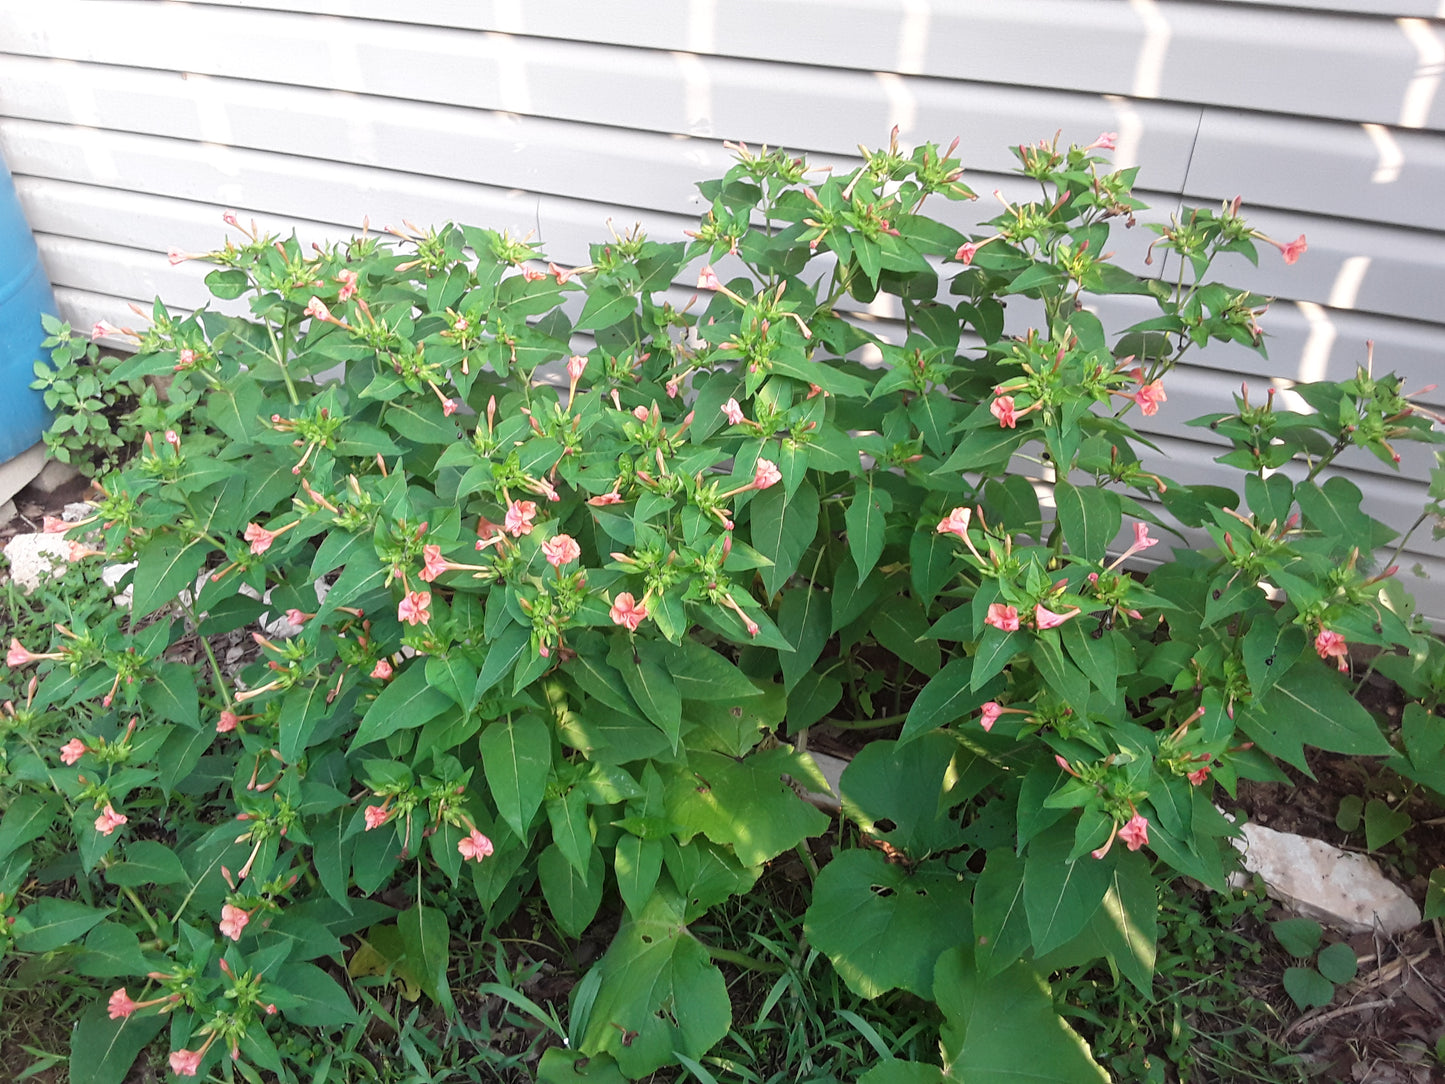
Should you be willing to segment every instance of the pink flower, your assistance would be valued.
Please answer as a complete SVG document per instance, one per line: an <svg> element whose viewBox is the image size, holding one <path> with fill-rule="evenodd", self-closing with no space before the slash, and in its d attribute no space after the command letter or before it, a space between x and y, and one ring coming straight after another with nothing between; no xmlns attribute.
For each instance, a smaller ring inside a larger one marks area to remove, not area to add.
<svg viewBox="0 0 1445 1084"><path fill-rule="evenodd" d="M418 624L428 624L430 619L429 607L431 603L431 596L430 592L409 591L398 605L398 620L414 626Z"/></svg>
<svg viewBox="0 0 1445 1084"><path fill-rule="evenodd" d="M1340 633L1322 628L1315 640L1314 645L1316 651L1321 659L1337 658L1338 670L1344 673L1348 668L1347 658L1348 650L1348 645L1344 636Z"/></svg>
<svg viewBox="0 0 1445 1084"><path fill-rule="evenodd" d="M981 246L977 243L973 242L968 242L958 248L954 258L961 260L966 266L971 264L976 253Z"/></svg>
<svg viewBox="0 0 1445 1084"><path fill-rule="evenodd" d="M342 269L335 278L343 284L338 295L338 302L344 302L350 299L357 291L357 285L358 277L355 271L348 269Z"/></svg>
<svg viewBox="0 0 1445 1084"><path fill-rule="evenodd" d="M1141 386L1133 397L1145 416L1152 416L1157 414L1160 403L1168 401L1162 385L1162 381L1157 379L1149 383Z"/></svg>
<svg viewBox="0 0 1445 1084"><path fill-rule="evenodd" d="M180 1076L193 1077L197 1075L198 1069L203 1056L202 1051L194 1051L184 1049L171 1052L168 1060L172 1072Z"/></svg>
<svg viewBox="0 0 1445 1084"><path fill-rule="evenodd" d="M167 257L170 264L174 266L191 259L196 258L191 254L186 253L174 248L167 249Z"/></svg>
<svg viewBox="0 0 1445 1084"><path fill-rule="evenodd" d="M1077 607L1069 612L1061 614L1053 612L1038 603L1035 609L1035 620L1038 628L1042 630L1056 627L1061 625L1081 612Z"/></svg>
<svg viewBox="0 0 1445 1084"><path fill-rule="evenodd" d="M588 364L588 358L583 355L574 355L569 357L566 363L566 370L570 381L574 382L578 381L583 374Z"/></svg>
<svg viewBox="0 0 1445 1084"><path fill-rule="evenodd" d="M504 518L504 529L514 537L530 534L534 526L533 522L537 513L537 506L535 502L514 500L509 505Z"/></svg>
<svg viewBox="0 0 1445 1084"><path fill-rule="evenodd" d="M24 648L15 637L12 637L6 657L6 662L9 667L18 668L43 659L59 658L59 654L39 653L33 653Z"/></svg>
<svg viewBox="0 0 1445 1084"><path fill-rule="evenodd" d="M393 669L390 663L387 659L383 658L378 661L370 674L370 676L379 680L389 680L393 675Z"/></svg>
<svg viewBox="0 0 1445 1084"><path fill-rule="evenodd" d="M263 554L272 544L276 536L276 532L267 531L255 523L248 523L243 536L244 540L250 543L250 550L253 555Z"/></svg>
<svg viewBox="0 0 1445 1084"><path fill-rule="evenodd" d="M223 212L222 218L224 223L235 228L239 228L239 224L236 210L228 209Z"/></svg>
<svg viewBox="0 0 1445 1084"><path fill-rule="evenodd" d="M577 560L581 553L579 544L570 536L565 534L559 534L541 545L541 549L546 560L555 568L560 568L564 564Z"/></svg>
<svg viewBox="0 0 1445 1084"><path fill-rule="evenodd" d="M1148 525L1141 521L1133 524L1134 535L1133 550L1137 551L1149 548L1157 544L1159 539L1151 538L1148 533Z"/></svg>
<svg viewBox="0 0 1445 1084"><path fill-rule="evenodd" d="M312 296L304 311L305 315L324 321L330 319L330 314L326 305L317 296Z"/></svg>
<svg viewBox="0 0 1445 1084"><path fill-rule="evenodd" d="M187 348L183 348L178 353L178 363L175 369L180 370L191 367L197 361L197 355L194 350Z"/></svg>
<svg viewBox="0 0 1445 1084"><path fill-rule="evenodd" d="M665 387L665 392L669 398L676 398L680 391L680 383L676 380L669 380Z"/></svg>
<svg viewBox="0 0 1445 1084"><path fill-rule="evenodd" d="M623 499L618 491L615 489L609 492L589 499L587 503L593 506L604 506L623 503Z"/></svg>
<svg viewBox="0 0 1445 1084"><path fill-rule="evenodd" d="M632 416L641 422L647 422L650 416L650 412L647 407L639 405L632 410Z"/></svg>
<svg viewBox="0 0 1445 1084"><path fill-rule="evenodd" d="M121 329L103 320L93 324L91 335L91 340L94 341L99 339L108 335L121 334Z"/></svg>
<svg viewBox="0 0 1445 1084"><path fill-rule="evenodd" d="M442 555L440 545L428 544L423 547L424 566L418 577L427 582L432 582L449 568L449 563Z"/></svg>
<svg viewBox="0 0 1445 1084"><path fill-rule="evenodd" d="M980 724L986 732L990 731L1003 711L1002 705L993 700L982 705Z"/></svg>
<svg viewBox="0 0 1445 1084"><path fill-rule="evenodd" d="M222 935L238 942L251 917L249 913L230 904L225 904L222 909L219 925L219 931Z"/></svg>
<svg viewBox="0 0 1445 1084"><path fill-rule="evenodd" d="M701 269L697 282L697 289L719 290L723 285L709 264Z"/></svg>
<svg viewBox="0 0 1445 1084"><path fill-rule="evenodd" d="M370 805L364 809L365 831L371 831L385 824L390 818L390 812L382 806Z"/></svg>
<svg viewBox="0 0 1445 1084"><path fill-rule="evenodd" d="M78 762L85 753L89 751L84 742L77 738L73 738L60 748L60 758L63 764L71 766Z"/></svg>
<svg viewBox="0 0 1445 1084"><path fill-rule="evenodd" d="M1130 851L1137 851L1149 843L1148 834L1148 820L1136 812L1125 825L1119 829L1118 836L1126 845Z"/></svg>
<svg viewBox="0 0 1445 1084"><path fill-rule="evenodd" d="M111 1020L125 1019L138 1009L138 1005L128 995L126 988L122 987L113 992L108 1001L108 1015Z"/></svg>
<svg viewBox="0 0 1445 1084"><path fill-rule="evenodd" d="M1015 428L1017 417L1014 400L1012 396L997 396L990 405L990 411L999 422L1001 427L1010 428Z"/></svg>
<svg viewBox="0 0 1445 1084"><path fill-rule="evenodd" d="M1191 785L1198 786L1204 783L1208 778L1211 771L1211 765L1205 765L1195 770L1187 773L1187 778Z"/></svg>
<svg viewBox="0 0 1445 1084"><path fill-rule="evenodd" d="M1302 233L1295 241L1279 246L1285 263L1292 266L1307 250L1306 236Z"/></svg>
<svg viewBox="0 0 1445 1084"><path fill-rule="evenodd" d="M228 733L235 730L240 720L237 714L228 710L223 710L220 715L216 728L217 733Z"/></svg>
<svg viewBox="0 0 1445 1084"><path fill-rule="evenodd" d="M312 615L295 608L286 610L285 617L288 623L299 626L303 625L309 620Z"/></svg>
<svg viewBox="0 0 1445 1084"><path fill-rule="evenodd" d="M609 611L609 616L614 623L631 631L635 631L641 622L648 616L648 612L644 606L638 605L632 594L625 592L618 594Z"/></svg>
<svg viewBox="0 0 1445 1084"><path fill-rule="evenodd" d="M450 398L445 398L442 402L444 416L448 417L456 413L459 408L459 404L457 400Z"/></svg>
<svg viewBox="0 0 1445 1084"><path fill-rule="evenodd" d="M937 525L936 532L953 534L961 538L966 538L968 529L971 519L971 510L965 507L956 507L950 511L949 515Z"/></svg>
<svg viewBox="0 0 1445 1084"><path fill-rule="evenodd" d="M1007 632L1019 631L1020 627L1020 620L1016 607L1000 603L994 603L989 605L985 620L985 624Z"/></svg>
<svg viewBox="0 0 1445 1084"><path fill-rule="evenodd" d="M128 818L114 810L111 804L107 803L95 822L95 828L98 833L108 836L112 834L116 828L127 823Z"/></svg>
<svg viewBox="0 0 1445 1084"><path fill-rule="evenodd" d="M760 490L768 488L781 481L781 473L776 464L760 457L756 462L753 487Z"/></svg>
<svg viewBox="0 0 1445 1084"><path fill-rule="evenodd" d="M546 273L528 268L522 266L521 271L524 281L529 282L537 281L547 278Z"/></svg>
<svg viewBox="0 0 1445 1084"><path fill-rule="evenodd" d="M721 407L721 411L725 416L729 423L735 425L744 423L746 419L743 411L735 398L731 398Z"/></svg>
<svg viewBox="0 0 1445 1084"><path fill-rule="evenodd" d="M468 837L458 842L458 850L464 860L475 860L479 862L494 853L494 848L491 840L476 829L472 829Z"/></svg>
<svg viewBox="0 0 1445 1084"><path fill-rule="evenodd" d="M1092 144L1084 148L1084 150L1098 149L1102 150L1111 151L1115 150L1119 136L1118 132L1102 132Z"/></svg>

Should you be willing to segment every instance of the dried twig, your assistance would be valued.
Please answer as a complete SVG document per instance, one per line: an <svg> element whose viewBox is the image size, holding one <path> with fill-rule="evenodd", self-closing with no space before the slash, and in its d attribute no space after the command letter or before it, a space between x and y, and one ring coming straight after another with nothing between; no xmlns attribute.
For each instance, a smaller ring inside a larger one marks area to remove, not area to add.
<svg viewBox="0 0 1445 1084"><path fill-rule="evenodd" d="M1294 1022L1284 1033L1283 1038L1288 1039L1291 1034L1307 1025L1317 1027L1339 1017L1382 1007L1387 1007L1393 1005L1393 998L1383 998L1349 1005L1318 1015L1307 1015Z"/></svg>

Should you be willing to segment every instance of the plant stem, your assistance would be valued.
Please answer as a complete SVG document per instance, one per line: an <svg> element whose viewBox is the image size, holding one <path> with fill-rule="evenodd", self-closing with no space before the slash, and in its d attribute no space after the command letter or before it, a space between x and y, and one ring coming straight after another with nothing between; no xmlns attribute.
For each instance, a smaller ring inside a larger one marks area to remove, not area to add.
<svg viewBox="0 0 1445 1084"><path fill-rule="evenodd" d="M742 952L709 945L699 940L712 960L726 962L754 971L773 974L783 974L786 970L781 964L760 960Z"/></svg>
<svg viewBox="0 0 1445 1084"><path fill-rule="evenodd" d="M155 937L160 938L158 925L154 919L135 894L132 888L128 886L122 886L122 892L126 897L132 903Z"/></svg>
<svg viewBox="0 0 1445 1084"><path fill-rule="evenodd" d="M878 728L902 722L906 719L908 713L904 712L875 719L843 720L829 718L823 719L821 725L826 725L845 730L852 729L862 730Z"/></svg>

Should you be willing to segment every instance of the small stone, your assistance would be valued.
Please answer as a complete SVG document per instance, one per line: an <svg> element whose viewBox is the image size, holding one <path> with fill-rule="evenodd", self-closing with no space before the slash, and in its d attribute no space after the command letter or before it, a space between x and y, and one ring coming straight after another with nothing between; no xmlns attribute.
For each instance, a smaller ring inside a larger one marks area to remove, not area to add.
<svg viewBox="0 0 1445 1084"><path fill-rule="evenodd" d="M68 567L70 542L60 535L43 533L17 534L4 548L3 553L10 565L12 581L26 594L33 593L45 580L62 577Z"/></svg>
<svg viewBox="0 0 1445 1084"><path fill-rule="evenodd" d="M8 500L0 505L0 528L7 526L17 513L17 508L14 500Z"/></svg>
<svg viewBox="0 0 1445 1084"><path fill-rule="evenodd" d="M1317 840L1247 822L1241 829L1244 838L1232 841L1243 854L1243 867L1261 878L1269 895L1300 915L1350 933L1372 932L1377 928L1388 934L1403 932L1421 923L1421 914L1416 904L1400 887L1388 880L1368 856L1344 851L1321 840Z"/></svg>
<svg viewBox="0 0 1445 1084"><path fill-rule="evenodd" d="M47 494L52 493L78 478L80 474L74 467L56 460L49 460L29 484L31 488Z"/></svg>
<svg viewBox="0 0 1445 1084"><path fill-rule="evenodd" d="M77 523L94 514L96 508L88 502L73 502L65 505L62 512L62 519L68 523Z"/></svg>

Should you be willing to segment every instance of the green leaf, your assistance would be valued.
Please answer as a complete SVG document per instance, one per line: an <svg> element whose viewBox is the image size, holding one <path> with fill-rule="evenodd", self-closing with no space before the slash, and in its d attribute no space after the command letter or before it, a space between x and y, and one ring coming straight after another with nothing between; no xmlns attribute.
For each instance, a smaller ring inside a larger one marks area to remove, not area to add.
<svg viewBox="0 0 1445 1084"><path fill-rule="evenodd" d="M469 707L474 706L507 674L511 672L516 661L529 644L530 638L528 630L524 626L514 624L507 627L489 646L476 681Z"/></svg>
<svg viewBox="0 0 1445 1084"><path fill-rule="evenodd" d="M1024 871L1024 903L1035 953L1043 954L1077 936L1093 916L1108 889L1112 872L1112 862L1095 859L1089 855L1070 861L1069 856L1074 848L1075 824L1066 819L1044 831L1030 843Z"/></svg>
<svg viewBox="0 0 1445 1084"><path fill-rule="evenodd" d="M605 869L601 853L589 840L585 873L575 868L555 842L542 851L537 860L537 872L544 897L558 925L570 936L579 938L595 917L602 898L605 881Z"/></svg>
<svg viewBox="0 0 1445 1084"><path fill-rule="evenodd" d="M351 1026L358 1022L359 1016L344 989L325 971L314 964L290 961L286 964L277 982L268 987L274 1002L289 1023L310 1027L329 1028Z"/></svg>
<svg viewBox="0 0 1445 1084"><path fill-rule="evenodd" d="M136 840L126 845L124 852L124 861L113 864L105 872L106 879L112 884L121 887L137 887L149 884L163 885L184 883L189 884L190 880L179 858L172 849L156 841Z"/></svg>
<svg viewBox="0 0 1445 1084"><path fill-rule="evenodd" d="M779 629L793 647L793 653L780 653L779 658L785 690L790 693L818 659L830 636L831 622L830 596L815 584L806 583L798 586L785 588L782 594L777 619Z"/></svg>
<svg viewBox="0 0 1445 1084"><path fill-rule="evenodd" d="M804 926L810 942L829 957L851 990L870 999L899 986L926 998L933 985L933 966L940 953L971 940L969 889L952 871L938 863L927 863L913 870L889 862L878 851L857 849L839 852L818 875Z"/></svg>
<svg viewBox="0 0 1445 1084"><path fill-rule="evenodd" d="M873 485L874 474L870 472L855 480L854 493L845 513L848 550L858 571L858 581L862 581L876 564L883 551L887 514L893 507L892 495L886 490L877 488Z"/></svg>
<svg viewBox="0 0 1445 1084"><path fill-rule="evenodd" d="M74 1084L122 1084L140 1053L165 1027L171 1017L138 1013L119 1020L110 1020L104 1000L95 998L83 1013L71 1034L69 1069L69 1080Z"/></svg>
<svg viewBox="0 0 1445 1084"><path fill-rule="evenodd" d="M1316 965L1321 974L1332 983L1339 985L1349 982L1354 979L1358 971L1359 961L1350 945L1344 942L1338 942L1327 946L1321 950L1316 960Z"/></svg>
<svg viewBox="0 0 1445 1084"><path fill-rule="evenodd" d="M1115 867L1102 903L1080 935L1049 954L1037 956L1033 964L1044 973L1081 965L1104 957L1146 997L1151 996L1157 936L1158 889L1147 859L1141 854L1123 852L1115 855Z"/></svg>
<svg viewBox="0 0 1445 1084"><path fill-rule="evenodd" d="M950 1078L946 1077L938 1067L928 1064L894 1059L880 1063L867 1071L858 1080L858 1084L950 1084Z"/></svg>
<svg viewBox="0 0 1445 1084"><path fill-rule="evenodd" d="M155 680L146 682L141 692L142 702L152 709L161 717L193 729L199 727L199 706L195 671L192 667L176 662L165 662L156 667L154 672Z"/></svg>
<svg viewBox="0 0 1445 1084"><path fill-rule="evenodd" d="M539 718L528 713L509 720L494 721L482 731L479 741L485 775L500 814L520 840L526 840L528 828L542 801L552 762L552 742L550 728Z"/></svg>
<svg viewBox="0 0 1445 1084"><path fill-rule="evenodd" d="M548 799L546 803L548 819L552 830L553 841L567 860L580 875L587 877L589 858L594 849L587 808L587 795L581 787L573 787L562 797Z"/></svg>
<svg viewBox="0 0 1445 1084"><path fill-rule="evenodd" d="M1302 483L1296 487L1294 495L1299 504L1305 525L1332 543L1338 553L1357 548L1366 553L1392 538L1394 533L1359 509L1364 495L1355 483L1341 475L1327 480L1322 487L1314 483Z"/></svg>
<svg viewBox="0 0 1445 1084"><path fill-rule="evenodd" d="M711 648L693 639L686 639L681 644L663 646L660 659L670 673L679 695L685 700L718 701L735 701L759 696L762 692L735 665Z"/></svg>
<svg viewBox="0 0 1445 1084"><path fill-rule="evenodd" d="M1321 943L1323 931L1319 922L1306 918L1291 918L1270 923L1271 931L1281 946L1292 956L1303 959L1313 956Z"/></svg>
<svg viewBox="0 0 1445 1084"><path fill-rule="evenodd" d="M538 1067L537 1084L628 1084L628 1079L617 1066L613 1058L605 1054L588 1057L580 1051L565 1050L560 1047L550 1047L543 1054Z"/></svg>
<svg viewBox="0 0 1445 1084"><path fill-rule="evenodd" d="M1106 554L1107 547L1119 532L1122 522L1121 501L1116 493L1099 487L1078 488L1066 482L1059 482L1055 488L1058 520L1071 553L1091 562L1101 562Z"/></svg>
<svg viewBox="0 0 1445 1084"><path fill-rule="evenodd" d="M638 302L636 295L616 288L600 285L591 285L588 290L588 296L576 325L577 330L586 330L608 328L632 315L637 310Z"/></svg>
<svg viewBox="0 0 1445 1084"><path fill-rule="evenodd" d="M975 758L947 734L932 732L906 744L889 741L874 741L861 750L843 771L840 783L843 811L868 835L877 836L915 859L960 846L961 826L949 816L949 808L970 795L945 792L945 780L957 780ZM981 788L991 770L977 780ZM892 828L878 827L891 822Z"/></svg>
<svg viewBox="0 0 1445 1084"><path fill-rule="evenodd" d="M1255 699L1238 716L1238 726L1265 751L1307 771L1302 746L1308 744L1326 751L1365 756L1388 756L1393 750L1366 709L1358 703L1335 673L1324 668L1310 651L1301 663L1293 667L1264 697Z"/></svg>
<svg viewBox="0 0 1445 1084"><path fill-rule="evenodd" d="M962 566L956 557L951 540L932 531L919 530L913 533L909 541L910 580L915 598L925 608L931 605L938 594L951 581Z"/></svg>
<svg viewBox="0 0 1445 1084"><path fill-rule="evenodd" d="M986 1081L998 1084L1083 1084L1088 1081L1108 1082L1109 1076L1093 1059L1086 1044L1056 1012L1048 984L1029 966L1020 962L986 980L975 968L966 948L949 950L937 963L933 995L945 1018L940 1035L946 1079L959 1082Z"/></svg>
<svg viewBox="0 0 1445 1084"><path fill-rule="evenodd" d="M406 954L424 992L447 1012L455 1011L447 976L449 958L449 930L446 915L442 910L418 904L398 915L397 925Z"/></svg>
<svg viewBox="0 0 1445 1084"><path fill-rule="evenodd" d="M699 751L690 755L687 767L671 767L665 794L665 815L687 834L700 833L716 843L731 846L744 866L757 866L827 828L828 817L799 797L781 778L786 774L822 793L827 784L812 759L785 746L749 754L741 760L721 753Z"/></svg>
<svg viewBox="0 0 1445 1084"><path fill-rule="evenodd" d="M905 597L877 610L869 629L877 642L922 674L932 676L938 672L940 664L940 651L937 641L929 636L929 622L921 606L914 599Z"/></svg>
<svg viewBox="0 0 1445 1084"><path fill-rule="evenodd" d="M358 727L350 747L353 752L370 743L384 739L399 731L419 728L439 714L451 704L450 697L427 684L424 662L415 659L393 679L366 711Z"/></svg>
<svg viewBox="0 0 1445 1084"><path fill-rule="evenodd" d="M629 915L637 916L643 913L656 885L661 869L663 848L660 840L643 838L625 832L617 841L614 856L614 869L619 890Z"/></svg>
<svg viewBox="0 0 1445 1084"><path fill-rule="evenodd" d="M769 594L775 594L797 569L800 560L817 534L819 521L819 497L812 484L805 481L790 495L782 485L775 485L759 493L749 506L751 522L751 545L774 564L761 570L764 585Z"/></svg>
<svg viewBox="0 0 1445 1084"><path fill-rule="evenodd" d="M1301 1011L1306 1011L1327 1005L1334 998L1335 986L1314 968L1297 966L1285 969L1282 978L1283 986L1292 1000Z"/></svg>
<svg viewBox="0 0 1445 1084"><path fill-rule="evenodd" d="M988 851L985 867L973 890L973 914L975 938L975 960L985 977L992 976L1017 961L1030 946L1030 933L1023 903L1023 863L1010 848L1004 847Z"/></svg>
<svg viewBox="0 0 1445 1084"><path fill-rule="evenodd" d="M85 950L75 957L73 966L79 974L96 978L112 978L143 975L152 969L141 949L135 933L119 923L103 922L91 930L85 941Z"/></svg>
<svg viewBox="0 0 1445 1084"><path fill-rule="evenodd" d="M327 698L332 684L327 681L318 681L308 686L293 687L285 693L278 723L278 750L286 764L296 764L310 743L311 737L328 714Z"/></svg>
<svg viewBox="0 0 1445 1084"><path fill-rule="evenodd" d="M709 960L707 950L688 933L683 923L682 902L662 892L655 894L641 917L624 923L598 967L602 978L581 1045L582 1052L590 1056L605 1052L612 1055L628 1078L637 1079L673 1061L674 1050L698 1059L726 1035L731 1023L731 1008L723 975Z"/></svg>
<svg viewBox="0 0 1445 1084"><path fill-rule="evenodd" d="M184 540L174 535L157 534L139 548L133 583L132 612L138 616L149 614L173 600L183 588L191 588L210 551L195 538Z"/></svg>
<svg viewBox="0 0 1445 1084"><path fill-rule="evenodd" d="M1438 867L1430 873L1425 899L1423 916L1425 921L1432 921L1445 915L1445 867Z"/></svg>
<svg viewBox="0 0 1445 1084"><path fill-rule="evenodd" d="M632 644L621 636L615 638L607 660L619 671L628 690L646 717L662 731L674 752L678 747L682 715L682 699L665 663L661 646L641 641Z"/></svg>
<svg viewBox="0 0 1445 1084"><path fill-rule="evenodd" d="M1393 809L1381 799L1373 798L1366 803L1364 811L1364 820L1367 848L1371 851L1379 850L1403 835L1413 826L1414 822L1411 816L1402 809Z"/></svg>
<svg viewBox="0 0 1445 1084"><path fill-rule="evenodd" d="M114 908L95 908L77 901L53 897L43 897L24 909L17 919L17 923L25 923L29 927L16 938L16 945L21 951L38 953L50 951L79 940L86 933L112 913Z"/></svg>
<svg viewBox="0 0 1445 1084"><path fill-rule="evenodd" d="M41 796L27 791L12 800L0 818L0 858L7 857L23 845L39 837L48 831L59 808L61 799L58 795L52 794Z"/></svg>
<svg viewBox="0 0 1445 1084"><path fill-rule="evenodd" d="M918 736L963 717L978 709L988 697L987 692L973 689L970 682L975 660L967 658L953 658L932 678L911 705L899 738L900 743L909 742Z"/></svg>

